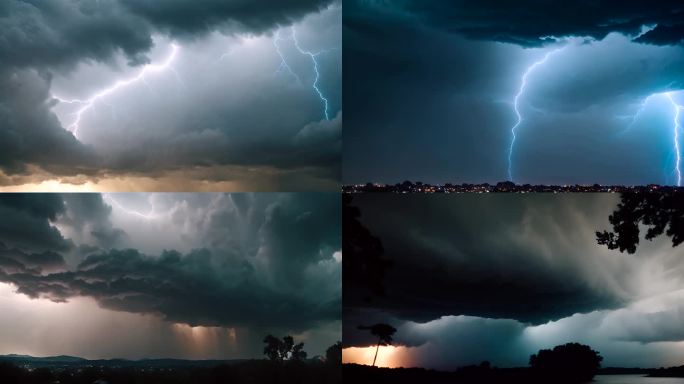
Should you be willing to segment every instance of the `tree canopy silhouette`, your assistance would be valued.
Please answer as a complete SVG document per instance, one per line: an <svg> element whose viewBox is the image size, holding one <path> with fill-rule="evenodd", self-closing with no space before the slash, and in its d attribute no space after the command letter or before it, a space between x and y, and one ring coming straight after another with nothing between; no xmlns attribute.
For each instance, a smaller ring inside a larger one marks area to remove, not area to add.
<svg viewBox="0 0 684 384"><path fill-rule="evenodd" d="M545 349L541 350L536 354L531 355L529 362L531 368L541 375L546 376L553 377L555 382L583 382L591 380L594 377L601 365L602 358L599 353L593 350L588 346L577 343L570 343L557 346L551 350Z"/></svg>
<svg viewBox="0 0 684 384"><path fill-rule="evenodd" d="M372 366L375 366L379 349L379 346L383 345L383 346L392 344L392 337L397 330L389 324L379 323L371 326L359 326L358 329L363 330L369 330L372 335L378 337L378 342L376 347L376 351L373 362Z"/></svg>
<svg viewBox="0 0 684 384"><path fill-rule="evenodd" d="M281 362L287 360L294 361L298 361L306 359L307 353L303 350L304 344L303 342L295 344L292 336L286 336L281 339L268 334L263 341L266 345L264 348L263 352L270 360Z"/></svg>
<svg viewBox="0 0 684 384"><path fill-rule="evenodd" d="M684 192L672 191L645 193L623 193L617 208L608 218L613 227L613 231L596 232L598 244L605 245L610 249L618 249L622 252L626 251L631 254L635 252L640 239L640 224L647 227L645 238L650 240L664 233L672 239L673 248L684 242Z"/></svg>
<svg viewBox="0 0 684 384"><path fill-rule="evenodd" d="M359 208L352 206L352 197L344 193L343 198L344 203L343 210L343 274L345 282L343 289L350 287L350 282L364 287L373 294L380 296L384 295L383 279L387 268L391 265L390 261L382 257L384 251L382 244L378 238L372 235L370 231L358 220L361 215ZM371 299L368 295L365 300L369 301Z"/></svg>
<svg viewBox="0 0 684 384"><path fill-rule="evenodd" d="M330 364L337 365L341 364L342 360L342 342L338 340L338 342L329 347L326 351L326 362Z"/></svg>

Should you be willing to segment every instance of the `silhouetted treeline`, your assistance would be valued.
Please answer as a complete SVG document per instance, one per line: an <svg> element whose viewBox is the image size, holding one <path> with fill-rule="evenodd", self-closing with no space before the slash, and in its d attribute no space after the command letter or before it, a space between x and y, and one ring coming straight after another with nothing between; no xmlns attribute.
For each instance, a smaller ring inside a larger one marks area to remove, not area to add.
<svg viewBox="0 0 684 384"><path fill-rule="evenodd" d="M252 360L233 364L227 364L210 367L146 368L138 367L78 367L26 369L7 362L0 362L0 383L25 384L105 384L217 384L232 383L315 384L341 384L341 368L339 364L331 364L321 361L294 361L280 362L261 360Z"/></svg>
<svg viewBox="0 0 684 384"><path fill-rule="evenodd" d="M602 358L599 353L593 350L588 346L576 343L568 343L549 349L544 349L530 356L530 368L500 368L492 367L489 362L483 362L479 365L466 366L452 372L446 372L416 368L400 368L394 369L352 364L344 364L343 371L345 382L358 384L363 383L387 383L400 384L404 383L439 384L499 384L520 383L531 384L564 383L584 383L590 381L598 371Z"/></svg>

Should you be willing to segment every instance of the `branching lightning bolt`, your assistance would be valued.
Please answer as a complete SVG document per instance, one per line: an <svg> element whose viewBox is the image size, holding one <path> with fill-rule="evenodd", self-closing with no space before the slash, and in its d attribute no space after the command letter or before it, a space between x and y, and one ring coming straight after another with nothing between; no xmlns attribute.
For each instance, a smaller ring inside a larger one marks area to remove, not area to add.
<svg viewBox="0 0 684 384"><path fill-rule="evenodd" d="M510 181L513 181L512 170L512 158L516 137L516 129L521 125L523 118L520 109L520 101L524 93L527 86L528 78L533 71L540 66L546 63L551 56L565 49L565 46L546 53L543 58L535 62L527 68L522 77L519 89L515 96L513 105L517 120L511 129L511 140L508 155L508 176Z"/></svg>
<svg viewBox="0 0 684 384"><path fill-rule="evenodd" d="M652 97L657 94L651 94L642 100L636 112L632 115L630 124L627 127L623 132L623 133L629 131L634 125L638 119L640 115L644 112L648 103Z"/></svg>
<svg viewBox="0 0 684 384"><path fill-rule="evenodd" d="M314 53L310 51L302 49L297 38L294 26L291 31L295 46L299 52L310 57L312 62L315 73L315 78L312 86L324 104L324 113L326 120L330 120L329 115L329 102L320 89L318 85L319 80L320 76L318 65L317 56L326 51L322 51Z"/></svg>
<svg viewBox="0 0 684 384"><path fill-rule="evenodd" d="M330 120L329 111L329 101L320 88L319 84L320 78L319 64L317 58L321 54L327 52L328 50L313 52L302 48L297 38L295 27L290 28L290 34L287 39L282 38L279 30L276 34L274 40L274 45L278 54L281 58L281 62L278 70L279 72L284 70L301 82L301 78L296 74L288 63L283 53L279 44L281 41L292 40L297 51L301 54L310 58L312 62L315 75L312 85L313 90L317 94L324 106L324 116L326 120Z"/></svg>
<svg viewBox="0 0 684 384"><path fill-rule="evenodd" d="M151 72L158 72L166 70L171 70L175 76L179 76L171 66L177 55L180 48L177 44L171 44L171 52L165 61L160 64L149 64L144 66L136 76L127 80L122 80L118 81L109 87L98 92L89 98L84 100L78 99L66 100L53 95L53 98L57 100L61 103L70 104L80 104L83 106L74 113L76 117L74 121L66 128L76 136L80 127L80 123L83 116L86 112L93 108L96 102L101 101L108 96L123 88L139 82L146 84L145 76Z"/></svg>
<svg viewBox="0 0 684 384"><path fill-rule="evenodd" d="M673 107L675 111L673 123L674 130L673 135L675 155L676 156L675 165L675 170L677 177L677 186L681 186L681 154L679 144L679 132L681 128L679 121L680 117L680 112L684 107L676 102L672 96L671 92L664 93L669 100Z"/></svg>

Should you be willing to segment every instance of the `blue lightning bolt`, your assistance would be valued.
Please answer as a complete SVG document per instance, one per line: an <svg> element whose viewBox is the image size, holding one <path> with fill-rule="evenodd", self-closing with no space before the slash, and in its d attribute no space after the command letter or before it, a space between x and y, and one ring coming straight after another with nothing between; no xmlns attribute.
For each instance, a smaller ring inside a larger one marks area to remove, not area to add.
<svg viewBox="0 0 684 384"><path fill-rule="evenodd" d="M674 132L673 133L674 147L676 159L675 164L675 171L677 175L677 186L681 186L681 154L679 144L679 132L681 128L679 121L680 116L680 112L684 107L676 103L676 102L672 96L672 92L668 92L664 94L666 95L673 107L675 111L673 121Z"/></svg>
<svg viewBox="0 0 684 384"><path fill-rule="evenodd" d="M520 86L518 91L514 98L514 102L513 105L517 120L511 129L511 140L508 155L508 176L510 181L513 181L512 170L512 158L516 137L516 129L521 125L523 118L520 109L520 101L527 86L528 78L533 71L540 66L546 63L551 56L565 49L565 46L546 53L543 58L535 62L527 68L522 77Z"/></svg>
<svg viewBox="0 0 684 384"><path fill-rule="evenodd" d="M319 69L318 65L317 56L327 51L322 51L314 53L310 51L302 49L297 38L295 29L296 28L292 27L291 32L291 36L294 42L295 46L300 53L304 55L309 56L312 62L315 73L315 78L312 86L315 91L318 95L324 105L324 115L326 120L330 120L329 113L329 102L320 89L318 84L320 77Z"/></svg>
<svg viewBox="0 0 684 384"><path fill-rule="evenodd" d="M649 101L654 97L663 96L667 99L674 109L673 126L673 150L675 154L675 167L674 172L677 178L677 186L681 186L681 181L682 177L681 172L681 153L679 139L679 133L681 129L680 120L680 112L684 107L684 106L677 104L673 97L673 91L668 92L653 93L642 100L638 109L631 119L631 122L623 132L623 133L630 130L644 111Z"/></svg>
<svg viewBox="0 0 684 384"><path fill-rule="evenodd" d="M80 123L83 115L95 106L96 102L101 101L106 97L121 89L136 83L141 82L147 86L145 76L150 72L158 72L166 70L171 70L177 77L178 75L171 66L177 55L180 47L175 44L171 44L172 51L168 58L161 64L151 64L145 65L135 77L125 80L118 81L109 87L102 90L85 100L76 99L68 100L52 95L57 100L61 103L70 104L78 104L83 105L73 114L76 116L74 121L67 127L76 137L80 127Z"/></svg>

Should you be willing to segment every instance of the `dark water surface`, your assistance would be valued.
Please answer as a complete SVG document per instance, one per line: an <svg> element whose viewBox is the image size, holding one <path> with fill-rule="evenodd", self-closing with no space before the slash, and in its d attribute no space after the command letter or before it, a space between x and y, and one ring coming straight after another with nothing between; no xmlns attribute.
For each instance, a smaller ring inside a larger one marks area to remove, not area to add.
<svg viewBox="0 0 684 384"><path fill-rule="evenodd" d="M597 375L592 383L609 384L684 384L684 378L657 378L645 377L642 375Z"/></svg>

